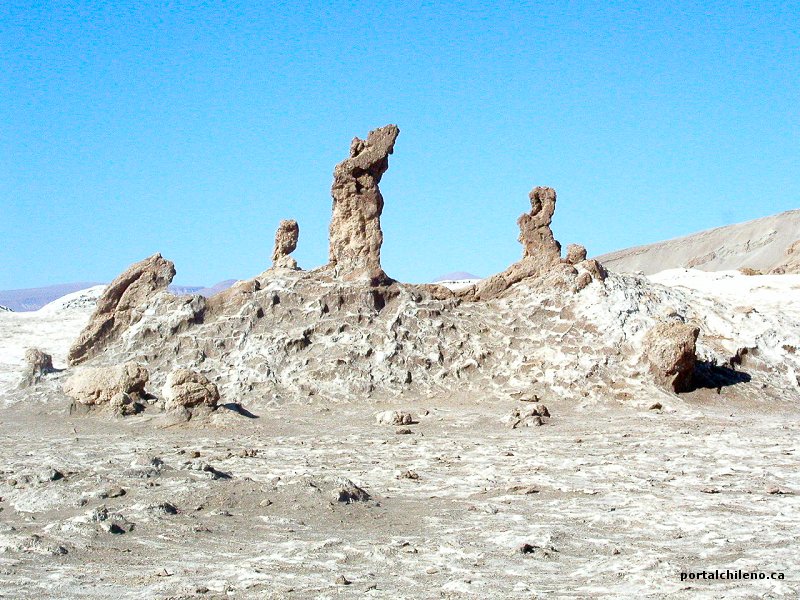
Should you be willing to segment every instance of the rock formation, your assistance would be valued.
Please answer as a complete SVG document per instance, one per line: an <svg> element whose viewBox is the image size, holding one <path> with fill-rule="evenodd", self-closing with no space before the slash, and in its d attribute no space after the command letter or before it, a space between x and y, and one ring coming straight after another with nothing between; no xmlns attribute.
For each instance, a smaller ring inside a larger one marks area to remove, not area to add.
<svg viewBox="0 0 800 600"><path fill-rule="evenodd" d="M548 187L536 187L529 194L531 211L520 216L517 222L520 228L519 242L523 245L523 255L521 260L513 264L504 271L488 278L471 287L456 291L458 296L470 300L489 300L500 296L517 283L529 278L547 278L548 284L557 288L576 292L582 290L594 280L603 281L607 275L605 270L596 260L586 260L586 248L577 244L570 244L566 259L561 259L561 245L554 237L550 227L556 204L556 191Z"/></svg>
<svg viewBox="0 0 800 600"><path fill-rule="evenodd" d="M148 367L151 388L163 390L164 403L172 417L212 410L222 396L256 408L265 402L350 400L354 398L388 399L407 392L420 397L446 396L454 392L497 398L524 392L544 399L550 391L572 398L630 398L628 382L636 380L642 391L660 393L656 382L678 392L690 388L696 351L697 329L680 323L653 326L666 318L703 324L705 334L699 345L704 361L727 360L730 350L715 341L730 338L737 317L726 309L711 320L704 319L705 304L696 306L685 295L636 277L607 273L597 261L586 260L583 248L571 245L563 262L550 226L557 196L551 188L535 188L530 194L531 211L519 219L523 257L505 271L465 292L389 281L380 268L380 179L398 131L393 126L372 132L366 141L355 139L351 157L335 168L330 265L313 271L273 268L208 299L153 292L172 276L171 262L165 275L144 280L141 264L128 269L141 275L123 286L115 282L117 304L96 313L112 323L95 335L102 341L89 364L119 364L130 360ZM800 358L792 353L800 341L781 338L779 326L753 315L759 331L767 330L790 375L800 371ZM276 249L276 263L288 257L294 227L282 227ZM143 284L142 300L121 301ZM737 336L738 347L753 343ZM135 324L111 336L117 326ZM199 373L214 373L213 384ZM669 304L671 315L663 316L661 309ZM115 319L125 306L126 319ZM639 377L651 369L656 377Z"/></svg>
<svg viewBox="0 0 800 600"><path fill-rule="evenodd" d="M556 204L556 192L550 187L535 187L529 194L531 211L520 216L517 222L520 229L519 241L523 246L523 257L504 271L482 281L474 287L461 291L460 295L473 300L487 300L498 296L515 284L527 278L544 274L560 265L560 245L555 239L550 227ZM578 274L574 270L566 275Z"/></svg>
<svg viewBox="0 0 800 600"><path fill-rule="evenodd" d="M69 350L68 361L70 365L76 365L100 353L109 342L114 339L133 322L135 309L144 304L157 292L168 287L176 273L173 263L164 259L160 254L156 254L131 266L111 283L100 298L89 323Z"/></svg>
<svg viewBox="0 0 800 600"><path fill-rule="evenodd" d="M567 254L565 260L566 264L575 265L586 260L587 256L587 252L585 247L579 244L569 244L567 248Z"/></svg>
<svg viewBox="0 0 800 600"><path fill-rule="evenodd" d="M206 376L198 372L183 368L179 368L171 372L168 376L162 392L166 410L184 412L187 419L201 412L207 413L216 409L220 396L216 385L208 380Z"/></svg>
<svg viewBox="0 0 800 600"><path fill-rule="evenodd" d="M556 191L548 187L535 187L529 194L531 206L531 211L520 216L517 222L520 229L519 241L523 246L523 260L531 258L546 263L551 263L560 259L561 246L555 239L550 228L556 205Z"/></svg>
<svg viewBox="0 0 800 600"><path fill-rule="evenodd" d="M280 223L275 235L275 244L272 256L273 268L282 268L297 269L297 261L289 255L296 249L299 236L299 228L298 223L294 220L282 220Z"/></svg>
<svg viewBox="0 0 800 600"><path fill-rule="evenodd" d="M786 249L786 259L778 265L771 269L770 274L800 274L800 240L797 240Z"/></svg>
<svg viewBox="0 0 800 600"><path fill-rule="evenodd" d="M388 278L381 268L380 251L383 239L380 222L384 201L379 188L380 179L389 167L388 156L392 153L399 131L396 125L388 125L369 132L366 141L356 138L351 142L350 157L335 166L332 189L333 207L329 233L330 237L329 264L335 275L348 280L367 280L377 284L388 282Z"/></svg>
<svg viewBox="0 0 800 600"><path fill-rule="evenodd" d="M52 356L36 348L29 348L25 354L25 360L26 364L23 372L23 376L18 387L25 388L34 385L40 381L43 376L54 371L52 360Z"/></svg>
<svg viewBox="0 0 800 600"><path fill-rule="evenodd" d="M696 342L700 332L699 328L693 325L676 321L660 322L647 332L643 344L644 356L657 383L676 393L691 391L693 374L697 359L696 354Z"/></svg>
<svg viewBox="0 0 800 600"><path fill-rule="evenodd" d="M72 375L63 385L63 392L80 405L93 406L111 403L115 396L122 395L139 398L145 395L145 386L149 379L148 370L134 361L118 365L101 367L83 367Z"/></svg>

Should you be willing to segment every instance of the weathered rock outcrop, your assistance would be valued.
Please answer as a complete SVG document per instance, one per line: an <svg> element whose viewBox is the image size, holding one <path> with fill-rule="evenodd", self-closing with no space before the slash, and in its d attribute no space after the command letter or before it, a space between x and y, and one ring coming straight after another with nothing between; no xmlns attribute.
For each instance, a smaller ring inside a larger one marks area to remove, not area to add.
<svg viewBox="0 0 800 600"><path fill-rule="evenodd" d="M786 258L783 262L771 269L770 274L800 274L800 240L797 240L786 249Z"/></svg>
<svg viewBox="0 0 800 600"><path fill-rule="evenodd" d="M560 262L560 245L555 239L550 227L556 204L556 192L550 187L536 187L529 194L531 211L520 216L517 222L520 228L520 234L518 239L523 246L523 257L504 271L488 278L473 287L458 293L465 298L477 300L487 300L498 296L515 284L527 278L542 275L557 267Z"/></svg>
<svg viewBox="0 0 800 600"><path fill-rule="evenodd" d="M282 268L297 269L297 263L295 259L290 256L297 246L299 235L299 228L298 223L294 220L282 220L280 223L275 235L275 244L272 256L273 268Z"/></svg>
<svg viewBox="0 0 800 600"><path fill-rule="evenodd" d="M220 396L216 385L208 380L206 376L198 372L183 368L179 368L171 372L167 377L162 393L166 411L184 411L189 418L199 411L207 413L216 409Z"/></svg>
<svg viewBox="0 0 800 600"><path fill-rule="evenodd" d="M173 263L165 259L158 253L131 266L111 283L99 300L89 323L69 350L68 361L70 365L76 365L100 353L107 344L132 324L134 316L134 309L144 304L157 292L168 287L176 273Z"/></svg>
<svg viewBox="0 0 800 600"><path fill-rule="evenodd" d="M646 333L643 343L643 352L646 363L650 365L650 370L657 383L676 393L690 391L692 387L693 372L697 361L696 350L696 343L700 331L698 327L687 323L675 321L658 323Z"/></svg>
<svg viewBox="0 0 800 600"><path fill-rule="evenodd" d="M520 216L517 222L520 228L519 240L523 247L523 259L532 258L544 262L552 263L560 259L561 247L558 241L556 241L550 227L555 210L556 202L556 192L553 188L545 187L535 187L529 194L531 206L531 212Z"/></svg>
<svg viewBox="0 0 800 600"><path fill-rule="evenodd" d="M399 131L396 125L388 125L369 132L366 141L356 138L351 142L350 157L335 166L332 189L333 207L329 233L330 239L329 264L336 276L349 280L366 280L378 284L387 282L388 278L381 268L380 253L383 237L380 222L384 201L379 188L379 182L389 166L388 157L392 153Z"/></svg>
<svg viewBox="0 0 800 600"><path fill-rule="evenodd" d="M575 265L587 259L587 251L585 247L579 244L569 244L567 248L567 254L565 260L567 264Z"/></svg>
<svg viewBox="0 0 800 600"><path fill-rule="evenodd" d="M25 366L22 378L19 384L19 388L26 388L36 384L41 380L43 376L54 371L52 360L52 356L36 348L29 348L25 354Z"/></svg>
<svg viewBox="0 0 800 600"><path fill-rule="evenodd" d="M610 273L602 285L595 283L607 277L603 267L577 247L570 248L564 261L550 227L557 195L550 188L536 188L530 193L531 211L519 219L523 257L506 271L464 293L437 286L410 285L388 280L380 268L380 180L398 130L391 127L372 132L366 141L355 139L351 158L336 167L330 265L310 271L273 268L208 299L155 292L130 312L135 324L105 341L93 364L118 364L128 360L148 366L152 389L163 389L167 418L191 418L218 405L220 396L254 407L314 399L321 402L370 398L383 402L409 392L410 397L447 397L454 393L491 398L532 391L545 397L550 389L565 398L631 398L631 381L641 393L659 392L660 384L679 391L690 387L696 350L697 329L680 323L656 327L643 345L644 333L665 319L702 323L706 333L697 345L706 365L731 356L725 345L714 341L734 336L739 323L726 309L706 321L707 304L694 305L687 295L641 278ZM800 370L796 340L780 337L778 322L765 322L757 329L774 331L769 337L791 376ZM286 257L291 244L278 244L276 260ZM781 389L797 395L795 379ZM212 422L234 413L220 410ZM213 383L199 373L214 373ZM651 369L656 376L640 377ZM533 424L543 415L530 415Z"/></svg>
<svg viewBox="0 0 800 600"><path fill-rule="evenodd" d="M75 372L63 385L63 391L77 403L82 405L91 406L100 405L112 402L115 396L121 395L141 397L145 395L145 387L149 379L149 374L146 368L134 362L129 362L119 365L99 367L83 367Z"/></svg>
<svg viewBox="0 0 800 600"><path fill-rule="evenodd" d="M577 244L570 244L566 259L561 260L561 245L554 237L550 227L556 204L556 191L548 187L536 187L529 194L531 211L520 216L518 222L520 233L518 240L523 246L523 257L504 271L488 278L474 286L457 291L457 295L468 300L489 300L503 295L509 288L528 278L546 278L548 282L558 288L575 292L582 290L594 280L603 281L606 276L606 271L596 260L586 260L586 248Z"/></svg>

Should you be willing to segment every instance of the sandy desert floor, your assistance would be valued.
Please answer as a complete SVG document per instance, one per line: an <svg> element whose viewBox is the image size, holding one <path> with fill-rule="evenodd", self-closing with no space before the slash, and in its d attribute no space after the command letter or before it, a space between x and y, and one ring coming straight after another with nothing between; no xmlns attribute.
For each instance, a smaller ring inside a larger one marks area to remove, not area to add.
<svg viewBox="0 0 800 600"><path fill-rule="evenodd" d="M521 402L478 399L400 399L392 404L291 405L271 408L251 419L228 411L209 422L160 428L161 417L68 416L65 406L33 405L6 408L0 426L4 449L0 488L0 596L12 598L341 598L353 597L442 598L631 597L796 597L800 591L800 482L797 411L728 403L723 392L684 398L658 411L617 405L580 407L554 398L544 399L553 416L545 426L510 430L500 419ZM679 572L717 569L784 571L784 581L680 582ZM409 434L375 422L374 413L385 408L404 408L418 417ZM338 478L346 478L370 493L370 501L339 502L336 493L344 488Z"/></svg>

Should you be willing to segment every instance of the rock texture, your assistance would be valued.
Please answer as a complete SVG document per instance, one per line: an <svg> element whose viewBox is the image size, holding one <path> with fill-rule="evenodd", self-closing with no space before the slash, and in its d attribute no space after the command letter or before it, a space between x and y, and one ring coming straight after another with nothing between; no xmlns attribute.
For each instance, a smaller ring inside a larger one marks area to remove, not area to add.
<svg viewBox="0 0 800 600"><path fill-rule="evenodd" d="M216 385L208 380L206 376L198 372L183 368L179 368L171 372L167 377L162 393L166 410L176 410L181 411L186 410L193 414L197 410L204 410L208 412L216 409L220 396Z"/></svg>
<svg viewBox="0 0 800 600"><path fill-rule="evenodd" d="M111 283L99 300L89 323L69 351L68 358L69 365L77 365L98 354L114 339L137 319L136 309L144 304L157 292L167 287L175 275L174 263L164 259L160 254L156 254L131 266Z"/></svg>
<svg viewBox="0 0 800 600"><path fill-rule="evenodd" d="M800 240L796 240L786 249L785 258L783 261L770 270L770 274L800 274Z"/></svg>
<svg viewBox="0 0 800 600"><path fill-rule="evenodd" d="M40 381L44 375L54 372L52 360L52 356L36 348L29 348L25 354L25 365L22 378L19 385L20 388L25 388L34 385Z"/></svg>
<svg viewBox="0 0 800 600"><path fill-rule="evenodd" d="M567 248L567 254L565 260L567 264L575 265L587 259L587 252L585 247L579 244L569 244Z"/></svg>
<svg viewBox="0 0 800 600"><path fill-rule="evenodd" d="M550 228L556 205L556 191L548 187L535 187L529 194L531 209L530 213L522 214L517 221L520 229L519 241L523 246L523 259L531 258L545 262L553 262L560 258L561 246L555 239Z"/></svg>
<svg viewBox="0 0 800 600"><path fill-rule="evenodd" d="M275 235L275 243L272 258L274 268L282 268L297 269L297 261L289 255L297 248L299 234L299 228L298 223L294 220L282 220L280 223Z"/></svg>
<svg viewBox="0 0 800 600"><path fill-rule="evenodd" d="M770 381L770 392L796 398L800 343L783 313L737 312L733 306L710 304L678 289L668 289L642 277L607 274L600 263L585 259L580 249L570 251L564 262L550 228L556 196L550 188L535 188L530 195L531 211L520 219L521 260L502 273L463 292L440 287L404 284L375 276L379 267L379 245L370 245L380 233L377 207L368 220L362 211L367 200L380 207L378 183L397 131L386 127L353 144L353 156L336 168L331 265L311 271L272 268L211 298L173 296L165 291L151 294L133 311L132 324L108 340L92 365L137 361L150 369L150 387L160 390L175 367L211 374L220 396L243 404L246 409L297 401L389 400L407 393L413 398L458 395L497 398L526 392L545 399L551 391L563 399L652 399L688 388L695 356L701 357L702 365L724 365L740 347L758 348L758 360L768 360L780 370ZM681 329L681 322L697 323L704 331L703 339ZM204 380L193 380L194 389L203 398L213 397ZM667 326L655 326L666 319L679 324ZM222 419L232 411L220 411L213 419ZM182 401L166 403L185 410ZM658 378L641 377L652 369ZM354 246L344 233L353 231ZM370 227L375 236L364 237Z"/></svg>
<svg viewBox="0 0 800 600"><path fill-rule="evenodd" d="M145 387L149 379L148 369L134 362L128 362L120 365L96 367L83 367L72 375L63 385L63 392L77 403L83 405L92 406L110 403L115 396L122 395L141 397L145 395Z"/></svg>
<svg viewBox="0 0 800 600"><path fill-rule="evenodd" d="M383 237L380 222L384 201L378 186L389 165L388 158L392 151L400 130L394 125L388 125L369 132L366 140L356 138L351 142L350 157L335 166L332 190L333 206L330 227L329 265L337 276L349 280L364 280L376 283L386 283L388 278L381 268L380 253Z"/></svg>
<svg viewBox="0 0 800 600"><path fill-rule="evenodd" d="M696 344L700 331L698 327L682 322L672 321L659 323L649 330L645 337L643 345L645 357L650 366L650 371L658 383L677 393L691 390L694 369L697 362Z"/></svg>
<svg viewBox="0 0 800 600"><path fill-rule="evenodd" d="M585 261L574 264L568 260L561 263L561 246L554 237L550 226L556 205L556 191L548 187L535 187L529 194L531 211L520 216L517 222L520 229L519 240L523 247L523 255L521 260L513 264L504 271L488 278L471 287L458 290L458 295L471 300L487 300L501 296L511 287L527 278L548 276L557 287L579 291L591 282L595 272L601 272L593 265L584 265ZM574 246L571 258L576 260L580 257L579 246ZM576 268L577 264L583 264L586 268L580 270Z"/></svg>
<svg viewBox="0 0 800 600"><path fill-rule="evenodd" d="M413 423L413 419L410 413L403 411L388 410L378 413L375 418L377 424L390 425L405 425Z"/></svg>

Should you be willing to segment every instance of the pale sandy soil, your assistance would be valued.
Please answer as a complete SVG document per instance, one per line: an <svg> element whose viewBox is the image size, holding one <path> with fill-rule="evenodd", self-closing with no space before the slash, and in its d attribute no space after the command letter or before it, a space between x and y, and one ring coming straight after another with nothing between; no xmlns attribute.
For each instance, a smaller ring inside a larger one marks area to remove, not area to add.
<svg viewBox="0 0 800 600"><path fill-rule="evenodd" d="M797 410L728 405L724 392L680 400L660 411L635 410L616 404L582 409L556 398L546 400L553 416L545 426L511 431L498 421L517 404L513 401L410 399L396 405L422 415L410 435L396 435L394 427L375 424L373 414L385 405L288 406L261 412L256 420L230 414L213 425L193 424L158 430L158 418L136 417L117 422L103 417L72 417L18 407L4 411L0 432L5 449L0 488L0 594L15 598L182 598L186 597L285 598L391 597L432 598L630 597L647 593L659 597L796 597L800 590L800 483ZM787 581L680 583L680 570L713 568L784 570ZM372 494L372 501L342 504L330 495L325 477L346 477ZM116 535L107 530L116 515L134 528ZM232 478L216 480L198 468L206 463ZM127 492L119 498L99 498L101 492L119 486ZM50 466L66 476L59 481L46 480ZM91 521L104 505L111 516L106 521ZM166 514L157 506L169 501L178 514ZM531 554L517 551L524 542L539 547ZM397 478L405 470L414 470L420 479ZM335 584L341 574L352 584Z"/></svg>

